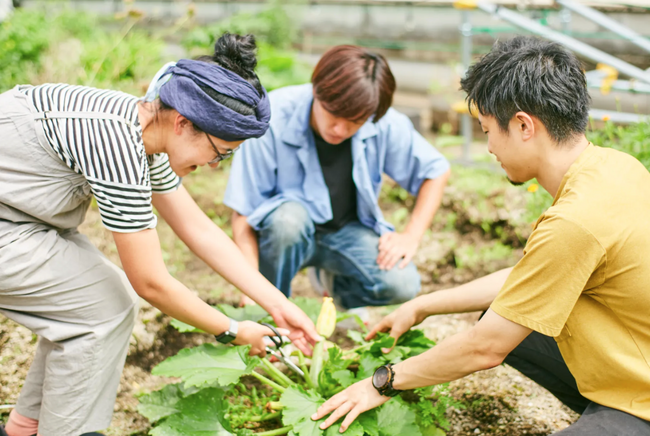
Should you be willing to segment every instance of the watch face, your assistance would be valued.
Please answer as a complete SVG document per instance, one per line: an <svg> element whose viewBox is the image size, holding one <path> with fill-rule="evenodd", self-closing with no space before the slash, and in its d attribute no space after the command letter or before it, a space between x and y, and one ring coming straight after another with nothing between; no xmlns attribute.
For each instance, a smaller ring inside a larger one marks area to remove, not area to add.
<svg viewBox="0 0 650 436"><path fill-rule="evenodd" d="M372 380L374 387L378 389L385 387L388 381L389 375L388 369L384 365L376 370L373 376L373 380Z"/></svg>

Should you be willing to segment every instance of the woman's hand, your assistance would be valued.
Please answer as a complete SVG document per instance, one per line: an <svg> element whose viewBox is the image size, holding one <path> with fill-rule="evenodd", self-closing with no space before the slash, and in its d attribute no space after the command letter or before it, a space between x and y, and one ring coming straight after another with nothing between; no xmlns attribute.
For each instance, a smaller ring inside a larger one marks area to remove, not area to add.
<svg viewBox="0 0 650 436"><path fill-rule="evenodd" d="M406 332L412 327L422 322L425 317L419 314L418 307L418 297L404 304L394 311L385 317L377 324L373 328L367 335L365 339L370 340L375 337L378 332L390 332L390 336L394 338L396 343L400 336ZM387 349L382 349L385 353L391 351Z"/></svg>
<svg viewBox="0 0 650 436"><path fill-rule="evenodd" d="M306 356L311 356L312 352L310 345L314 345L315 343L324 340L317 332L313 321L299 308L293 303L286 299L277 309L269 311L271 315L278 326L292 331L288 336L294 345L302 351Z"/></svg>
<svg viewBox="0 0 650 436"><path fill-rule="evenodd" d="M274 332L269 328L257 323L250 321L239 322L237 337L232 343L236 345L251 345L249 355L254 356L258 355L261 357L266 357L266 346L274 344L268 336L274 336ZM282 328L278 328L278 333L286 336L291 333L287 330Z"/></svg>
<svg viewBox="0 0 650 436"><path fill-rule="evenodd" d="M332 397L321 406L311 418L313 420L318 420L330 413L332 414L319 427L324 430L329 427L342 417L347 415L343 421L339 431L344 432L349 427L360 414L368 410L378 407L390 399L390 397L382 396L372 385L372 379L368 378L358 382Z"/></svg>

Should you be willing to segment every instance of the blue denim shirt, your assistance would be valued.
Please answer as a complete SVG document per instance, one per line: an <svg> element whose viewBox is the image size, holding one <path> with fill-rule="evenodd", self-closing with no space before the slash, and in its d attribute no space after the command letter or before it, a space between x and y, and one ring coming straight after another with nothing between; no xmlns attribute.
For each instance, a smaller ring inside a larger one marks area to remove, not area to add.
<svg viewBox="0 0 650 436"><path fill-rule="evenodd" d="M262 220L284 202L296 201L304 205L314 223L321 224L333 219L329 193L321 169L312 130L309 122L313 97L311 84L280 88L269 94L272 114L270 128L263 137L247 140L234 156L224 202L228 206L247 218L248 223L257 231ZM378 123L366 122L352 138L353 179L357 189L357 212L360 222L380 235L395 228L384 219L378 202L384 172L413 195L417 195L422 184L427 179L434 179L445 173L450 166L448 161L416 131L408 117L391 108Z"/></svg>

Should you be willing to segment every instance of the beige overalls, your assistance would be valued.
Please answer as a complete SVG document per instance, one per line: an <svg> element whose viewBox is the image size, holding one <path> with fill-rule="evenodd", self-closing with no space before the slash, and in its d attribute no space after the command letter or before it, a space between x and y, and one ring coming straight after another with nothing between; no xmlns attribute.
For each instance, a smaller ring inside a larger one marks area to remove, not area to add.
<svg viewBox="0 0 650 436"><path fill-rule="evenodd" d="M39 120L44 114L32 113L26 97L15 89L0 95L0 313L25 326L39 336L37 350L15 410L22 415L39 421L39 433L44 436L78 436L83 433L107 428L110 423L119 382L137 309L138 298L123 272L104 257L77 228L82 223L91 200L91 193L83 175L77 174L65 165L48 145Z"/></svg>

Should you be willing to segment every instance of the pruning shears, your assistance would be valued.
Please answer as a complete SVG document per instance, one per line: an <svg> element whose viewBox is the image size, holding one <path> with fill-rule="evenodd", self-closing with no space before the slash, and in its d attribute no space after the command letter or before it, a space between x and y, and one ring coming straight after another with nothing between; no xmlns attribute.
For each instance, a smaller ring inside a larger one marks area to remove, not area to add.
<svg viewBox="0 0 650 436"><path fill-rule="evenodd" d="M275 327L270 324L266 323L259 323L262 325L272 330L274 334L273 336L269 335L268 337L272 340L275 345L276 349L271 348L270 346L266 346L266 352L272 355L297 374L303 377L305 376L303 371L286 355L282 347L285 343L283 338L280 334Z"/></svg>

